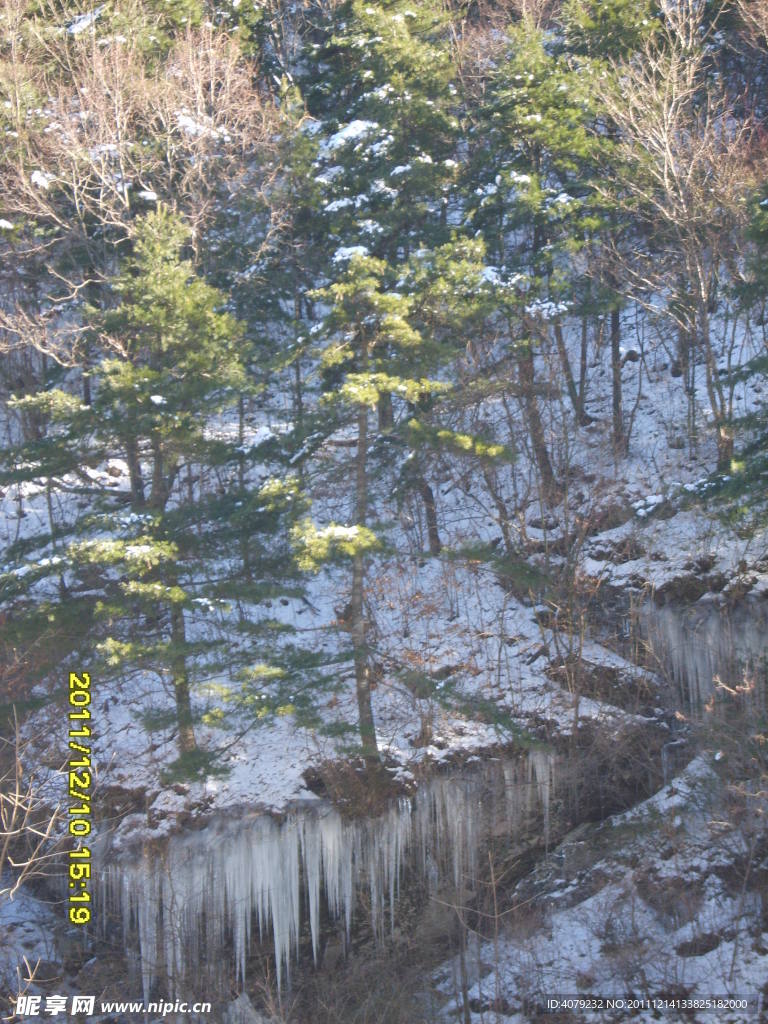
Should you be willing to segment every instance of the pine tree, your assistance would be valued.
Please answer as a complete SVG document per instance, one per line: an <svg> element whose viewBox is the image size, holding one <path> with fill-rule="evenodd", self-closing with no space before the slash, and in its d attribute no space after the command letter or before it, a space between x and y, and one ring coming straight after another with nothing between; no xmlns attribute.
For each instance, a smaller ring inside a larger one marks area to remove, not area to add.
<svg viewBox="0 0 768 1024"><path fill-rule="evenodd" d="M316 124L307 114L299 87L291 86L281 92L279 138L276 142L273 167L280 170L267 195L255 199L248 191L238 197L236 222L232 224L231 210L217 237L219 243L215 261L219 277L231 295L238 317L247 324L254 344L249 363L249 375L269 379L282 416L285 412L284 395L290 395L293 428L284 432L284 446L293 456L302 449L315 428L310 421L305 422L305 406L312 398L306 378L309 371L309 331L316 321L311 293L328 264L327 224L321 209L323 186L317 179L317 153ZM297 459L299 472L304 459ZM258 244L255 260L254 239Z"/></svg>
<svg viewBox="0 0 768 1024"><path fill-rule="evenodd" d="M331 239L339 247L359 246L394 266L405 264L412 252L446 243L451 235L447 214L456 175L456 146L459 128L454 72L448 41L449 24L443 11L428 2L415 8L402 2L372 5L353 0L340 11L326 46L319 51L329 67L322 87L306 88L310 107L323 116L325 130L320 149L321 180L327 184L323 210ZM392 400L384 393L378 411L380 427L387 429L393 426Z"/></svg>
<svg viewBox="0 0 768 1024"><path fill-rule="evenodd" d="M574 53L602 62L624 58L640 50L651 34L659 25L660 11L656 0L566 0L562 13L568 49Z"/></svg>
<svg viewBox="0 0 768 1024"><path fill-rule="evenodd" d="M562 337L562 315L582 301L585 290L575 256L597 223L589 177L596 144L588 129L589 77L574 70L546 44L543 32L527 19L508 30L508 48L503 62L491 74L487 96L472 125L473 151L466 184L470 193L468 221L485 241L493 266L489 272L496 291L499 315L506 328L515 376L511 389L518 393L541 480L543 497L548 503L556 499L558 486L538 397L535 352L554 330L570 398L578 415L583 416L583 395L578 395Z"/></svg>
<svg viewBox="0 0 768 1024"><path fill-rule="evenodd" d="M319 346L323 398L315 421L323 437L342 426L354 428L356 453L348 479L348 523L332 523L322 529L308 520L296 539L306 565L336 556L352 559L351 590L345 620L351 634L363 754L370 759L377 753L370 695L370 663L365 582L367 559L391 539L372 513L383 476L397 492L412 488L423 500L431 554L439 554L442 545L435 497L426 475L431 451L474 443L441 424L441 398L451 390L443 377L467 342L462 330L480 322L487 290L482 283L483 245L453 237L448 215L457 174L458 100L445 13L429 5L353 3L340 8L324 43L317 48L323 79L302 81L310 111L320 120L316 181L324 187L322 211L327 233L327 274L332 282L309 297L312 304L331 303L331 311L310 335Z"/></svg>
<svg viewBox="0 0 768 1024"><path fill-rule="evenodd" d="M422 386L388 374L380 356L383 351L401 350L418 344L418 336L408 323L408 298L387 289L387 267L384 262L353 252L346 270L337 282L328 288L326 296L333 304L327 323L328 341L321 360L326 367L342 367L345 371L335 401L352 416L356 431L356 450L350 527L333 523L319 531L308 521L296 536L302 563L309 567L337 551L352 559L351 591L347 619L352 645L361 742L363 755L368 761L378 760L378 753L372 704L365 601L365 574L367 557L381 544L369 525L369 478L370 410L376 407L382 393L412 389L415 398Z"/></svg>
<svg viewBox="0 0 768 1024"><path fill-rule="evenodd" d="M394 262L406 260L415 249L440 244L450 237L445 211L456 168L455 159L459 128L457 96L453 80L455 72L448 43L449 24L443 11L428 2L413 6L400 2L373 5L355 0L341 10L326 50L321 52L330 66L321 94L307 90L311 110L313 101L332 131L320 147L326 164L338 168L329 176L326 209L332 232L343 237L347 244L363 244L373 255Z"/></svg>
<svg viewBox="0 0 768 1024"><path fill-rule="evenodd" d="M105 461L121 458L128 465L129 491L117 496L103 482L93 487L92 507L69 524L57 543L58 555L28 563L29 573L9 572L4 580L7 596L25 600L37 594L29 614L68 621L78 609L80 643L87 639L101 655L103 672L129 677L147 671L168 680L173 696L181 767L193 770L209 763L196 742L192 693L195 679L215 679L225 664L229 675L254 661L255 639L265 626L232 613L226 602L238 599L248 608L285 585L285 555L269 537L296 506L295 486L289 481L250 485L238 479L238 444L218 435L216 425L247 385L241 354L243 327L223 308L224 296L196 276L193 265L181 256L190 235L182 222L163 208L136 222L132 253L112 285L118 304L104 314L92 310L92 330L109 354L93 367L93 402L87 407L63 390L51 390L21 400L22 407L44 409L54 424L44 440L21 451L6 453L6 479L43 478L57 486L64 473L83 475L86 465L101 482ZM244 676L243 704L250 684L265 690L264 672ZM60 576L58 602L45 597L46 578Z"/></svg>

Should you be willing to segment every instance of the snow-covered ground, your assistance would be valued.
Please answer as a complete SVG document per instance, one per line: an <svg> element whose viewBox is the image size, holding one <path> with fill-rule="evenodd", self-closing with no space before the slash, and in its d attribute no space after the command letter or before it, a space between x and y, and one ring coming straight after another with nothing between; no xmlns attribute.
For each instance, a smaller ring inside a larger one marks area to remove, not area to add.
<svg viewBox="0 0 768 1024"><path fill-rule="evenodd" d="M479 754L524 732L549 739L565 736L590 719L612 734L622 722L642 723L648 711L628 699L579 692L563 669L574 652L596 670L611 669L625 694L658 681L652 672L625 659L588 623L604 592L619 592L636 600L694 578L708 601L721 602L731 593L768 594L766 533L744 536L691 498L705 493L715 451L705 429L696 452L677 446L686 411L680 383L651 358L624 368L628 396L644 372L628 458L616 460L610 451L608 400L587 402L595 423L579 429L558 401L545 409L557 470L569 479L569 494L560 506L546 510L537 499L530 459L524 450L516 464L494 470L520 560L541 575L521 584L504 577L503 552L497 505L479 468L443 455L429 467L444 550L439 558L426 555L424 513L417 500L395 501L386 466L372 493L373 518L388 525L389 554L372 558L367 580L377 739L392 768L407 780L427 765ZM740 842L739 833L718 829L716 813L697 800L714 786L712 768L698 759L670 792L604 827L599 836L632 834L610 850L590 873L601 885L587 894L571 880L547 897L547 923L528 945L511 934L497 948L482 947L481 959L499 966L475 984L478 1007L501 992L509 1004L538 991L635 991L642 981L659 990L679 985L698 993L753 989L767 965L760 941L749 938L745 915L757 913L752 896L732 893L714 869L726 843ZM93 680L95 799L108 801L113 842L133 843L169 835L189 820L246 807L280 813L310 795L307 772L345 755L344 743L279 714L260 722L228 711L226 729L210 718L195 727L200 747L217 751L223 775L165 786L161 774L178 753L172 728L144 730L140 717L172 706L169 682L148 673L133 673L123 681ZM49 530L51 501L61 522L76 500L64 481L55 482L50 496L43 484L7 488L0 498L0 540L6 547L27 539L24 557L6 566L6 578L23 579L59 556L48 542L33 543ZM349 643L339 615L348 595L348 574L337 566L308 579L306 598L274 600L268 616L291 626L302 643L333 658ZM59 708L37 710L25 726L48 766L44 790L52 803L60 801L63 777L49 751L66 747ZM316 476L312 515L319 524L349 520L350 497L329 481L329 467L349 455L343 446L329 446ZM355 723L357 707L350 659L335 666L338 686L317 693L316 710L324 724ZM558 626L557 586L569 578L577 587L584 627L566 634ZM457 414L456 427L478 421L502 436L509 429L499 402L493 398ZM697 892L696 913L685 920L667 910L657 893L680 884ZM89 473L94 486L128 490L126 463L116 460ZM250 450L286 428L263 412L250 426L244 445ZM205 636L222 610L189 615L189 637ZM215 687L205 686L192 696L201 716L219 706ZM592 394L608 372L605 352L591 371ZM23 905L42 938L49 918ZM667 956L668 948L700 949L718 939L709 951ZM56 692L56 679L37 684L37 695ZM31 955L45 960L46 954L24 933ZM645 864L649 877L642 880L631 858ZM740 401L747 408L755 398L745 391Z"/></svg>
<svg viewBox="0 0 768 1024"><path fill-rule="evenodd" d="M527 488L532 466L523 451L516 465L495 470L520 556L542 573L543 582L510 589L488 552L502 554L497 510L478 467L442 456L431 469L445 554L437 559L423 554L423 511L416 500L394 503L386 471L372 496L374 518L394 524L388 532L395 553L372 561L368 576L368 603L376 681L373 701L380 747L405 767L487 747L510 735L502 725L473 720L467 700L450 702L447 695L492 700L517 728L548 726L550 736L571 730L575 716L614 720L627 713L607 702L574 695L546 669L574 651L573 637L562 643L552 624L553 604L536 600L554 578L570 570L559 544L583 532L574 579L599 604L601 587L639 595L687 577L705 560L709 577L721 574L727 582L757 593L768 589L765 534L743 538L701 505L690 506L690 494L702 487L714 451L705 431L696 453L670 445L670 438L685 420L685 396L656 353L624 368L627 397L641 380L629 456L616 462L607 439L609 407L596 401L607 367L605 351L590 371L592 425L575 430L565 409L555 401L548 409L552 451L568 461L571 482L565 504L547 511ZM127 805L140 799L147 836L169 829L172 811L214 811L246 802L277 811L306 792L302 776L310 766L335 756L335 744L316 732L294 727L289 717L273 717L261 724L241 720L227 710L228 729L199 725L200 746L220 750L226 777L167 788L159 784L160 771L177 754L171 732L137 726L138 716L170 706L169 684L148 673L134 672L123 682L94 682L96 785L105 790L125 789ZM35 549L33 539L48 531L51 502L59 521L66 521L76 500L67 478L47 493L44 484L8 487L0 500L0 529L6 546L25 539L31 544L22 559L6 566L9 580L49 567L60 555L47 542ZM346 641L338 616L349 586L345 571L326 568L308 582L307 599L273 601L265 614L292 627L301 643L332 658ZM317 477L312 516L320 524L349 515L349 496L328 483L328 463L344 459L344 449L331 448ZM356 720L350 662L337 666L339 688L317 696L318 709L325 722ZM249 422L243 448L250 451L286 430L284 419L261 416ZM508 429L498 399L490 398L463 415L503 436ZM93 484L116 491L128 489L127 466L118 459L88 472ZM616 666L616 655L588 637L578 639L578 648L589 663ZM42 710L28 725L49 743L57 727L56 712ZM190 634L206 636L212 620L203 608L189 616ZM205 687L193 697L201 714L216 704L212 687ZM420 672L435 682L428 697L406 683ZM626 662L617 666L627 680L638 679L638 668ZM746 408L755 399L745 386L739 400ZM130 835L137 836L138 816L130 815ZM222 436L234 428L225 422L218 428Z"/></svg>
<svg viewBox="0 0 768 1024"><path fill-rule="evenodd" d="M468 992L469 1019L474 1023L521 1024L545 1008L549 999L576 999L570 1020L594 1020L594 1012L577 1000L604 999L600 1019L680 1019L677 1009L663 1009L663 999L699 1000L702 1010L692 1012L689 1019L737 1022L763 1020L768 972L768 929L765 916L765 838L758 821L766 813L766 795L744 799L724 782L724 762L702 754L657 794L628 811L595 826L581 827L551 852L508 898L513 910L506 917L510 923L496 942L483 941L467 955L470 963L483 965ZM446 1020L455 1019L457 963L444 967L436 982L448 998L442 1013ZM720 996L749 1001L746 1006L707 1008L705 1003ZM632 1011L631 1000L658 999L661 1009ZM604 1006L607 999L626 999L630 1005L610 1011Z"/></svg>

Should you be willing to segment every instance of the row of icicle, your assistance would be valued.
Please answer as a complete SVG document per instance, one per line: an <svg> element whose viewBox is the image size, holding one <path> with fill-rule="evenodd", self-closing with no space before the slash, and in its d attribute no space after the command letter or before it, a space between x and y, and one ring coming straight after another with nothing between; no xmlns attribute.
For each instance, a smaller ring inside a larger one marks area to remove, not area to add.
<svg viewBox="0 0 768 1024"><path fill-rule="evenodd" d="M321 935L321 898L331 919L344 922L344 934L349 938L356 896L365 885L369 891L373 931L380 937L395 926L395 911L404 867L411 867L432 891L471 889L476 875L478 852L485 836L507 829L512 835L533 811L542 813L547 831L549 803L554 779L554 758L549 752L532 751L523 759L498 761L460 777L441 776L422 786L413 797L401 797L376 819L346 820L330 805L294 810L281 822L265 814L215 821L202 830L171 838L161 850L149 846L135 859L122 858L104 870L107 904L122 919L126 949L136 948L146 1001L155 983L162 980L166 992L180 993L206 962L220 964L233 956L238 979L243 982L254 927L260 939L272 932L278 984L290 973L291 962L298 950L303 907L307 908L313 954L317 962Z"/></svg>

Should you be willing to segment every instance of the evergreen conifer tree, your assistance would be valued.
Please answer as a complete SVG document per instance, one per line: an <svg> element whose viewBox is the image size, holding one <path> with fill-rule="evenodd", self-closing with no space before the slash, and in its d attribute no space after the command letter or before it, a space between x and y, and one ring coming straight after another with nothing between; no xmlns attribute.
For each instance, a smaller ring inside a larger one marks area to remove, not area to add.
<svg viewBox="0 0 768 1024"><path fill-rule="evenodd" d="M52 487L71 477L92 479L91 502L51 538L57 554L29 562L22 547L16 553L19 565L4 576L5 596L16 603L19 630L46 616L49 622L71 621L74 608L80 623L71 642L94 644L105 671L130 679L138 673L155 674L172 693L181 767L193 770L208 762L195 737L192 689L196 679L214 681L222 671L228 679L251 662L265 626L242 612L284 585L285 554L269 539L284 514L290 516L295 505L295 487L289 482L247 483L236 473L240 455L221 418L248 386L242 360L243 326L224 310L224 296L195 275L193 264L181 257L189 236L182 221L162 208L136 222L132 253L112 285L118 304L104 314L92 310L92 329L108 355L93 367L93 401L89 407L59 388L20 400L21 407L44 410L53 424L44 440L6 454L5 480L46 479ZM115 494L102 467L121 459L128 467L129 490ZM251 679L265 698L263 671ZM241 601L241 614L234 615L228 602ZM53 600L50 580L58 575L60 582ZM248 672L241 701L248 706Z"/></svg>

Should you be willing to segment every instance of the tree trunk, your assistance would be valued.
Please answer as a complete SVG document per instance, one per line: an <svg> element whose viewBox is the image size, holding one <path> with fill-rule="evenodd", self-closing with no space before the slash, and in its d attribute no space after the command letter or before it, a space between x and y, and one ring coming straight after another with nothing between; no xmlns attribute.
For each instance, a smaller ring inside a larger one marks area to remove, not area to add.
<svg viewBox="0 0 768 1024"><path fill-rule="evenodd" d="M392 429L394 425L394 417L391 394L387 391L380 394L377 405L378 425L378 429L381 434Z"/></svg>
<svg viewBox="0 0 768 1024"><path fill-rule="evenodd" d="M420 492L424 503L427 526L430 555L437 556L442 549L442 545L439 533L434 494L431 487L423 477L420 483Z"/></svg>
<svg viewBox="0 0 768 1024"><path fill-rule="evenodd" d="M241 394L238 400L238 486L241 493L245 491L246 487L245 440L245 405L244 398ZM253 580L252 574L249 545L250 531L247 524L243 523L240 533L240 550L244 576L249 581ZM190 483L189 501L191 506L195 497Z"/></svg>
<svg viewBox="0 0 768 1024"><path fill-rule="evenodd" d="M549 505L555 502L558 490L546 444L545 435L535 389L535 370L532 340L522 344L518 357L518 370L522 402L536 462L539 471L545 503Z"/></svg>
<svg viewBox="0 0 768 1024"><path fill-rule="evenodd" d="M238 396L238 488L242 493L245 489L245 404L243 395Z"/></svg>
<svg viewBox="0 0 768 1024"><path fill-rule="evenodd" d="M370 669L367 649L364 599L365 557L358 551L353 560L352 590L350 602L350 628L353 644L353 652L360 734L363 756L368 763L379 762L372 705ZM357 415L358 436L355 470L356 525L365 527L367 519L367 482L368 407L360 404ZM361 373L366 373L368 369L368 356L367 343L363 339L360 362Z"/></svg>
<svg viewBox="0 0 768 1024"><path fill-rule="evenodd" d="M197 746L193 725L189 681L184 650L186 642L186 635L183 609L174 603L171 608L171 638L172 648L171 669L176 707L178 730L178 742L180 754L183 755L196 750Z"/></svg>
<svg viewBox="0 0 768 1024"><path fill-rule="evenodd" d="M690 331L683 326L679 324L677 338L677 362L678 366L675 369L679 372L672 374L681 376L686 386L688 385L689 371L691 360L691 346Z"/></svg>
<svg viewBox="0 0 768 1024"><path fill-rule="evenodd" d="M582 319L579 373L579 384L578 397L579 401L578 412L579 421L582 425L586 425L591 420L586 415L585 407L586 401L586 384L588 360L588 321L585 315Z"/></svg>
<svg viewBox="0 0 768 1024"><path fill-rule="evenodd" d="M554 333L561 366L565 380L567 389L571 403L578 420L581 424L582 414L581 405L575 383L572 370L570 363L562 329L562 324L559 317L554 320Z"/></svg>
<svg viewBox="0 0 768 1024"><path fill-rule="evenodd" d="M734 448L734 433L732 428L727 424L720 423L717 428L717 472L726 474L730 472L733 458Z"/></svg>
<svg viewBox="0 0 768 1024"><path fill-rule="evenodd" d="M680 327L678 338L679 355L687 401L687 429L689 454L692 458L696 451L698 430L697 421L695 380L696 368L696 362L692 349L690 332Z"/></svg>
<svg viewBox="0 0 768 1024"><path fill-rule="evenodd" d="M303 425L304 415L303 392L303 383L301 369L301 352L297 350L294 361L294 403L295 419L296 425L300 432ZM297 292L294 297L294 313L297 331L298 326L301 321L301 301Z"/></svg>
<svg viewBox="0 0 768 1024"><path fill-rule="evenodd" d="M613 428L613 443L616 454L625 455L627 451L627 441L624 430L622 401L621 356L620 347L621 335L620 311L617 305L611 312L610 319L611 362L612 378L612 406Z"/></svg>
<svg viewBox="0 0 768 1024"><path fill-rule="evenodd" d="M514 554L514 547L509 526L509 515L499 487L495 472L488 465L483 465L482 472L487 487L497 511L498 521L506 554L511 558Z"/></svg>
<svg viewBox="0 0 768 1024"><path fill-rule="evenodd" d="M164 470L164 463L162 443L157 435L153 434L151 440L153 458L152 469L152 476L149 503L152 508L163 509L166 502Z"/></svg>
<svg viewBox="0 0 768 1024"><path fill-rule="evenodd" d="M151 444L153 460L149 502L150 507L160 510L164 510L170 496L179 467L177 456L173 453L168 456L158 433L154 432L151 437Z"/></svg>
<svg viewBox="0 0 768 1024"><path fill-rule="evenodd" d="M134 438L126 440L126 461L128 465L130 485L131 489L132 503L135 507L144 507L145 503L145 497L144 484L138 452L138 446Z"/></svg>
<svg viewBox="0 0 768 1024"><path fill-rule="evenodd" d="M705 357L706 385L713 422L716 432L717 454L717 472L724 473L730 472L734 449L734 429L731 421L732 411L731 401L724 390L718 373L717 358L711 342L711 326L709 310L709 297L704 295L704 288L697 290L696 300L698 325L697 338ZM699 280L704 280L704 274L699 270Z"/></svg>
<svg viewBox="0 0 768 1024"><path fill-rule="evenodd" d="M546 440L536 393L534 352L533 348L534 338L541 335L534 319L525 316L523 322L529 337L521 342L518 351L518 375L524 414L526 419L535 459L539 472L543 500L548 507L557 501L558 489L546 444ZM546 241L546 229L540 217L534 217L533 256L537 257ZM537 148L533 155L535 170L539 172L541 155Z"/></svg>

